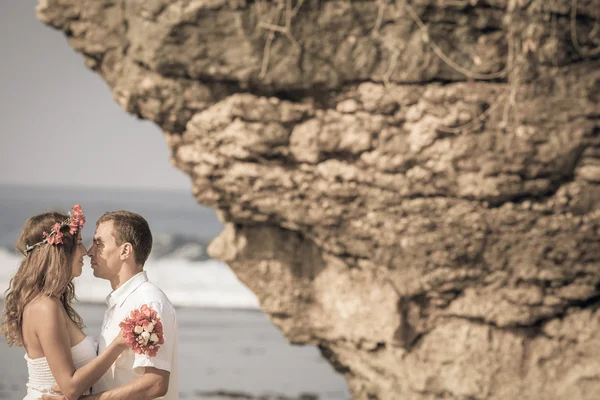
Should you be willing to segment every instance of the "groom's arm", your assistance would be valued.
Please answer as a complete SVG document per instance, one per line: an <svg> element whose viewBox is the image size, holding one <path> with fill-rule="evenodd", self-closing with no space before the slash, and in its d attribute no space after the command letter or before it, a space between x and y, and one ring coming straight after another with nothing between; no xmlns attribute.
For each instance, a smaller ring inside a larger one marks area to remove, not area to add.
<svg viewBox="0 0 600 400"><path fill-rule="evenodd" d="M148 400L160 397L165 396L168 390L170 374L168 371L158 369L151 367L146 367L143 375L125 384L113 389L93 395L80 397L81 400Z"/></svg>
<svg viewBox="0 0 600 400"><path fill-rule="evenodd" d="M170 372L150 367L146 367L143 375L125 384L113 389L96 394L79 397L79 400L149 400L165 396L168 391ZM43 395L42 400L71 400L64 396Z"/></svg>
<svg viewBox="0 0 600 400"><path fill-rule="evenodd" d="M165 396L168 390L169 384L170 372L151 367L146 367L143 375L125 384L113 389L93 395L80 397L80 399L91 400L149 400Z"/></svg>

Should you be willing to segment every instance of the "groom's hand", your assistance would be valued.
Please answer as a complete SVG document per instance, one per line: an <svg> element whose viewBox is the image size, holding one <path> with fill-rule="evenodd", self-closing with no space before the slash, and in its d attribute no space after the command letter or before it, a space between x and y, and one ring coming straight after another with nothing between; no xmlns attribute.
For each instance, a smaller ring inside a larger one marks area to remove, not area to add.
<svg viewBox="0 0 600 400"><path fill-rule="evenodd" d="M54 394L51 395L45 394L42 397L43 400L69 400L63 394L59 386L57 385L53 385L55 386L52 386L51 390Z"/></svg>
<svg viewBox="0 0 600 400"><path fill-rule="evenodd" d="M66 396L62 395L52 395L44 394L41 399L44 400L69 400ZM37 399L40 400L40 398Z"/></svg>
<svg viewBox="0 0 600 400"><path fill-rule="evenodd" d="M41 397L36 400L72 400L65 397L67 396L61 395L51 395L45 394ZM75 400L95 400L97 397L97 395L85 395L83 396L82 396Z"/></svg>

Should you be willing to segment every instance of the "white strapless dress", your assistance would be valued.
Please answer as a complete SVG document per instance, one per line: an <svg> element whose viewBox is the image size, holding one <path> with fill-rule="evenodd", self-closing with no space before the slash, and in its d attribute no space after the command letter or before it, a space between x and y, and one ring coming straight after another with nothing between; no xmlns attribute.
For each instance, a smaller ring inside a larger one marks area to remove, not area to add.
<svg viewBox="0 0 600 400"><path fill-rule="evenodd" d="M41 398L42 394L52 393L51 389L56 383L56 382L51 372L46 357L30 359L26 353L24 357L27 362L29 377L27 385L27 396L22 400L36 400ZM74 362L75 368L78 369L90 362L97 356L98 344L96 340L91 336L87 336L79 343L71 348L72 357Z"/></svg>

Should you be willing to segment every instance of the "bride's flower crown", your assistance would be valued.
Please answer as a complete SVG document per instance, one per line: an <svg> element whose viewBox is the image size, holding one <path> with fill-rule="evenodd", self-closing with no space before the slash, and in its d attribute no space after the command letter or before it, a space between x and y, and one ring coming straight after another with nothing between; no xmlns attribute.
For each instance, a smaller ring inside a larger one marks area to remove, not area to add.
<svg viewBox="0 0 600 400"><path fill-rule="evenodd" d="M80 205L76 204L69 213L69 218L60 223L55 223L48 234L45 230L43 233L44 239L41 241L32 245L27 245L23 253L26 257L33 249L46 243L54 245L63 244L63 233L61 232L62 228L69 226L69 233L73 235L83 228L86 221L83 211Z"/></svg>

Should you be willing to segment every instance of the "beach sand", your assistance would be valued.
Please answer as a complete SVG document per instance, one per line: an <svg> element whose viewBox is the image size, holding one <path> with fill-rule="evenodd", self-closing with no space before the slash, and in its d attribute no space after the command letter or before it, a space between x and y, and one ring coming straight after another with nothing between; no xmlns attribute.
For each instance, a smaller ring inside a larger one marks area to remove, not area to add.
<svg viewBox="0 0 600 400"><path fill-rule="evenodd" d="M269 399L344 400L350 397L345 381L322 357L314 346L291 346L270 322L265 314L259 311L197 308L177 308L180 346L179 351L180 399L226 400L231 399ZM27 372L23 348L9 348L4 340L0 340L0 400L20 400L24 397ZM86 324L86 334L97 337L105 308L102 304L78 304L77 308Z"/></svg>

